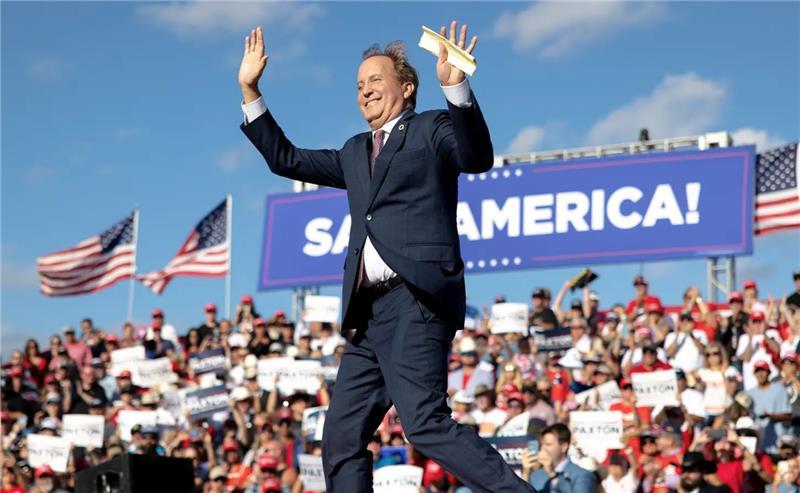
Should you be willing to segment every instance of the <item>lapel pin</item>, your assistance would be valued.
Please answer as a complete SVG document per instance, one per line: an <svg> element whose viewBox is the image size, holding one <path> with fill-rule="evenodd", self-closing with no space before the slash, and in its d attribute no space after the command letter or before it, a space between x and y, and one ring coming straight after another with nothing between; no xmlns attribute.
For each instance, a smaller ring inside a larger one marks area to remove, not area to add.
<svg viewBox="0 0 800 493"><path fill-rule="evenodd" d="M404 124L401 124L398 126L398 130L403 131L405 127Z"/></svg>

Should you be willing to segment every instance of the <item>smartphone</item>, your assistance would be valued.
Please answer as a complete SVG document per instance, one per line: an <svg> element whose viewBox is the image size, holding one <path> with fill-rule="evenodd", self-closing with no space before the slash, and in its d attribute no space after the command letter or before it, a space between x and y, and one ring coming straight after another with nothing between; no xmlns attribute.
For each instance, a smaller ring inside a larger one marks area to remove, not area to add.
<svg viewBox="0 0 800 493"><path fill-rule="evenodd" d="M717 429L711 429L708 433L708 437L715 440L719 440L724 438L727 436L727 432L725 429L719 428L715 428Z"/></svg>
<svg viewBox="0 0 800 493"><path fill-rule="evenodd" d="M540 444L539 444L538 440L529 440L527 446L528 451L535 454L539 452L540 448Z"/></svg>

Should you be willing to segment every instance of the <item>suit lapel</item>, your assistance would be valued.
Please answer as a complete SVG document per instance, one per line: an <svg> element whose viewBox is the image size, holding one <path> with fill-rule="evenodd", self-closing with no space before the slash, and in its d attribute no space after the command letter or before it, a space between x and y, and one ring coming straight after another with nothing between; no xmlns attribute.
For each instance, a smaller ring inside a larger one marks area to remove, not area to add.
<svg viewBox="0 0 800 493"><path fill-rule="evenodd" d="M408 129L409 121L415 114L413 110L409 110L395 125L389 135L388 139L376 160L374 172L370 184L369 190L368 209L372 204L383 182L388 171L389 165L398 149L402 146Z"/></svg>

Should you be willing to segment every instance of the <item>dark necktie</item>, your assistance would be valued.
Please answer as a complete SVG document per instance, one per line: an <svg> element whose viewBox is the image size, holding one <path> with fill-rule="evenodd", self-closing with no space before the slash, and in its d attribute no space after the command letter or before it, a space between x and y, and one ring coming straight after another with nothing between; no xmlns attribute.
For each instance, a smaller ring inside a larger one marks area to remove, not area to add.
<svg viewBox="0 0 800 493"><path fill-rule="evenodd" d="M369 162L370 170L370 176L372 176L374 172L375 164L377 158L382 149L385 133L382 129L377 129L373 135L373 144ZM356 289L361 286L366 278L364 259L364 253L362 248L362 250L359 261L359 268Z"/></svg>
<svg viewBox="0 0 800 493"><path fill-rule="evenodd" d="M373 144L372 151L370 157L370 175L371 177L374 171L375 163L377 157L382 150L385 133L381 128L374 133L373 138Z"/></svg>

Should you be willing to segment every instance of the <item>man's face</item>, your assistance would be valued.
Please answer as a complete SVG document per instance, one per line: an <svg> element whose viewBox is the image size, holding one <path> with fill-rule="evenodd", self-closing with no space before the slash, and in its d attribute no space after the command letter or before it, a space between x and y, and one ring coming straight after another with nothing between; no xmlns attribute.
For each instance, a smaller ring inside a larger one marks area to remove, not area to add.
<svg viewBox="0 0 800 493"><path fill-rule="evenodd" d="M545 451L552 458L554 467L558 465L565 457L567 452L568 447L568 443L560 444L555 434L551 433L548 433L543 435L540 444L541 450Z"/></svg>
<svg viewBox="0 0 800 493"><path fill-rule="evenodd" d="M765 333L765 325L763 320L751 320L749 324L750 329L750 333L754 335L759 335Z"/></svg>
<svg viewBox="0 0 800 493"><path fill-rule="evenodd" d="M533 296L535 297L532 297L532 302L534 310L539 310L544 307L544 302L543 298L537 296Z"/></svg>
<svg viewBox="0 0 800 493"><path fill-rule="evenodd" d="M683 468L680 478L681 485L685 491L691 491L699 487L701 484L703 477L702 473L699 468L695 467L691 468Z"/></svg>
<svg viewBox="0 0 800 493"><path fill-rule="evenodd" d="M412 83L401 83L398 79L392 60L386 56L372 56L363 61L359 67L357 78L357 85L358 89L357 100L360 112L372 129L377 129L398 115L406 105L405 99L411 97L414 87Z"/></svg>
<svg viewBox="0 0 800 493"><path fill-rule="evenodd" d="M476 366L477 362L476 354L472 352L461 353L460 358L462 366L468 367L472 367Z"/></svg>
<svg viewBox="0 0 800 493"><path fill-rule="evenodd" d="M88 332L92 329L92 325L90 322L86 321L82 321L81 324L81 328L84 333Z"/></svg>
<svg viewBox="0 0 800 493"><path fill-rule="evenodd" d="M767 370L759 369L755 371L755 376L757 381L759 385L764 385L768 383L770 372Z"/></svg>
<svg viewBox="0 0 800 493"><path fill-rule="evenodd" d="M741 312L742 310L742 303L738 301L734 301L729 304L729 306L733 315L735 315Z"/></svg>
<svg viewBox="0 0 800 493"><path fill-rule="evenodd" d="M71 343L75 342L75 333L73 332L66 332L65 334L65 338L67 343Z"/></svg>
<svg viewBox="0 0 800 493"><path fill-rule="evenodd" d="M651 349L643 350L642 357L642 363L648 366L652 366L656 362L657 356L656 352Z"/></svg>

